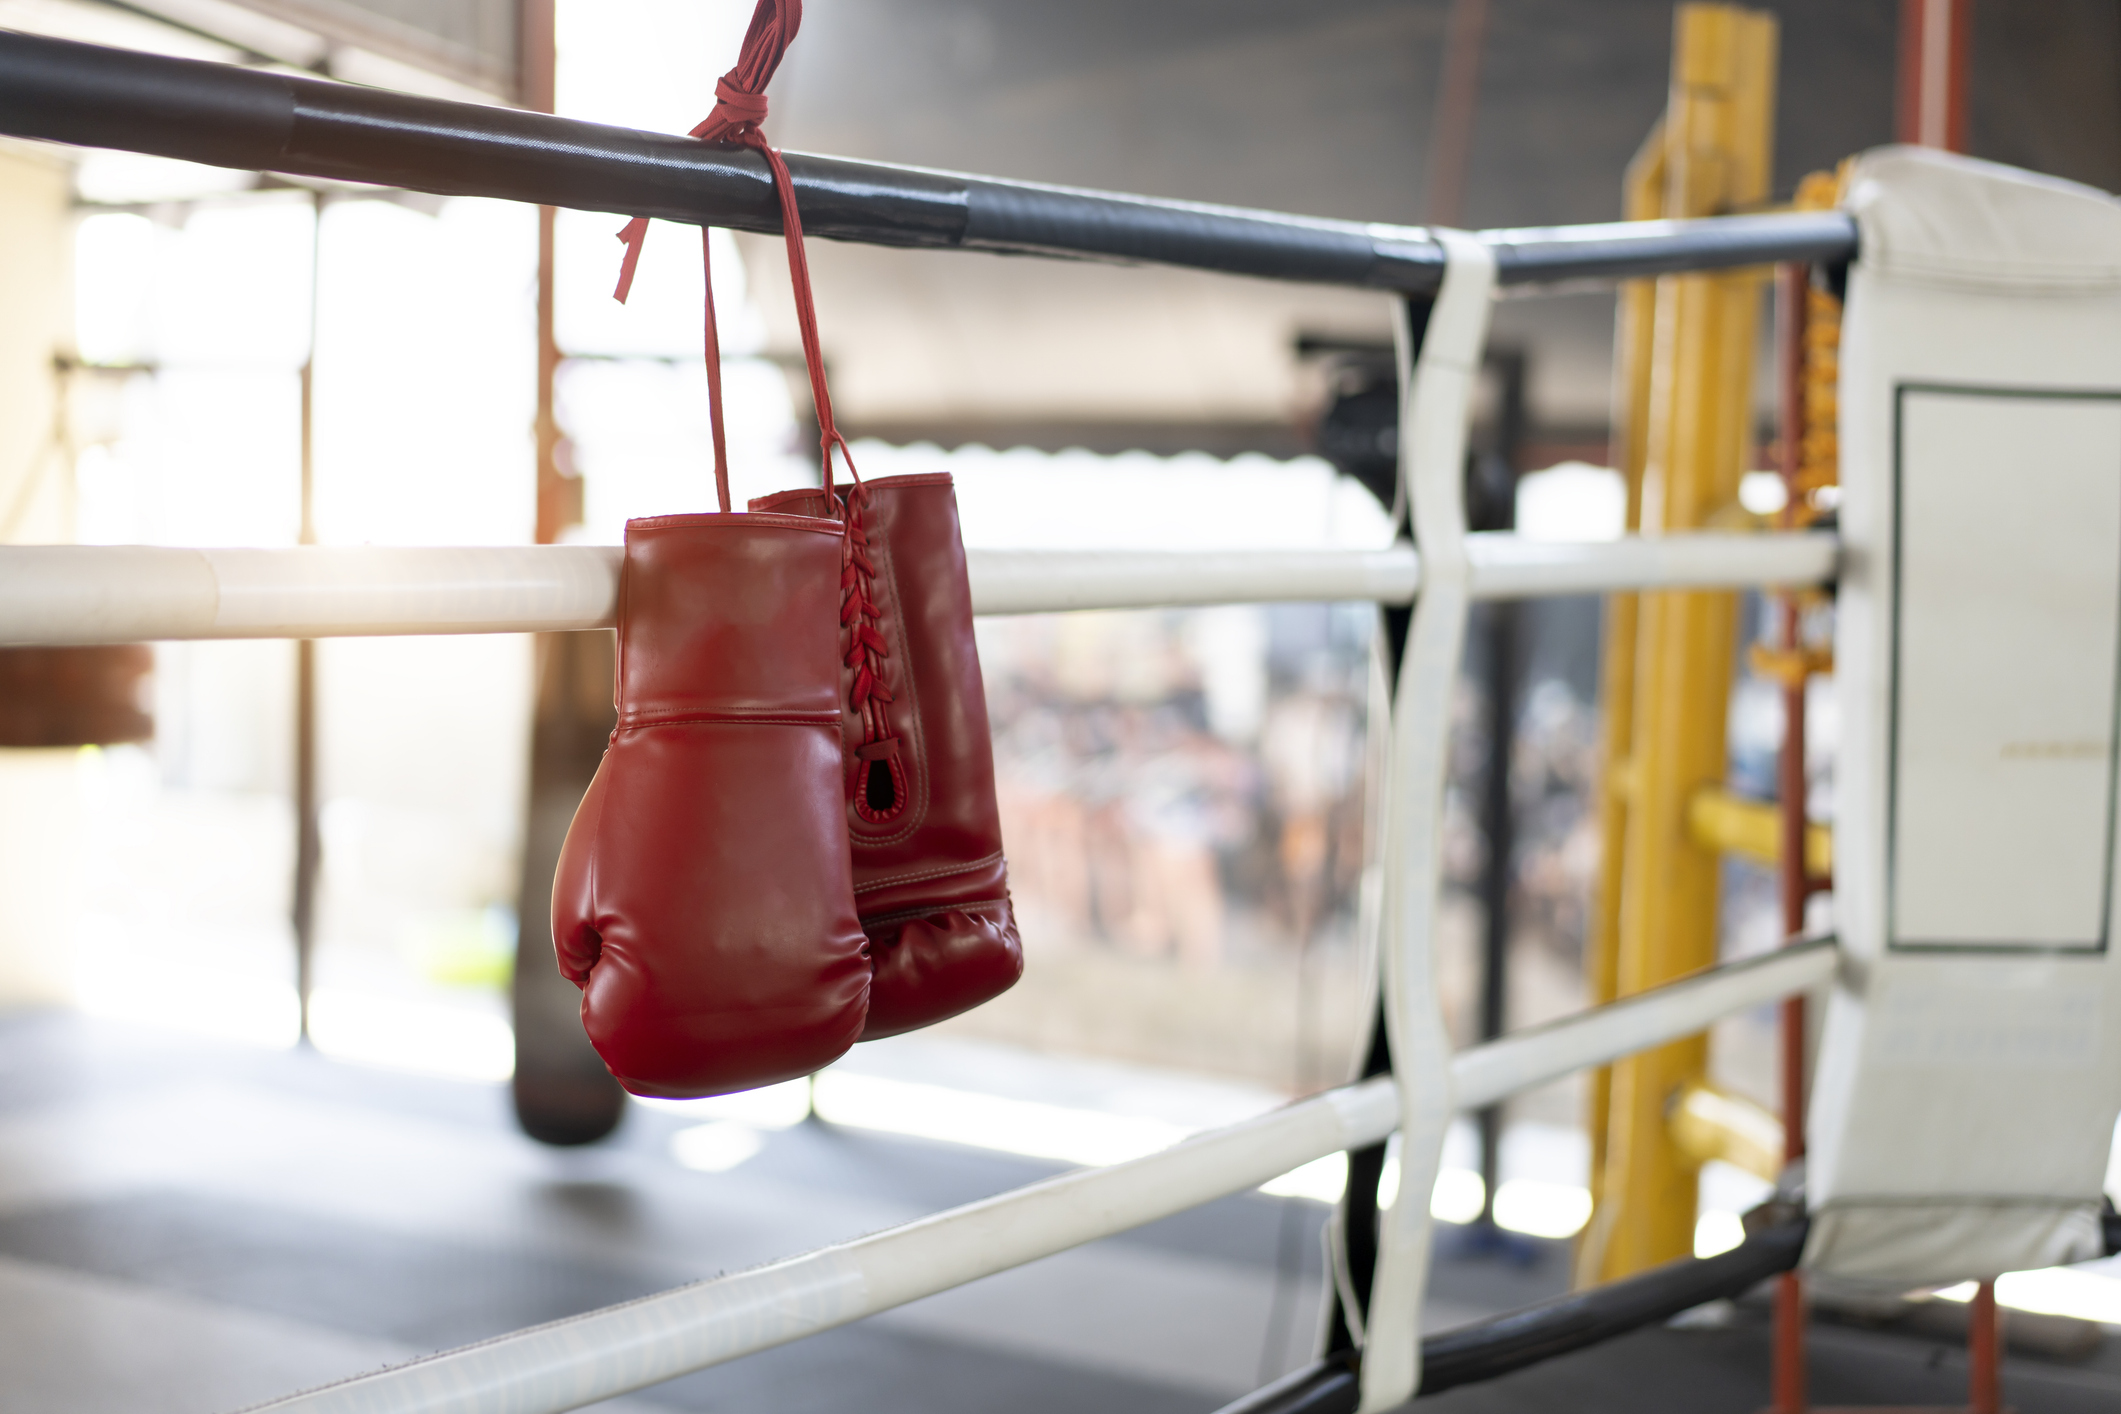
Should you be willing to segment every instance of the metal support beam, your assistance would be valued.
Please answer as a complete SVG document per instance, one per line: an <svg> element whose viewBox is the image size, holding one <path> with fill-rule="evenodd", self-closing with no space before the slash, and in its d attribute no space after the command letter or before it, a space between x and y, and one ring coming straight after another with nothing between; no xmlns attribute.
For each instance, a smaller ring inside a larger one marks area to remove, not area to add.
<svg viewBox="0 0 2121 1414"><path fill-rule="evenodd" d="M610 1134L627 1112L627 1096L590 1044L580 1022L580 993L552 964L551 903L553 877L570 821L593 778L616 717L612 705L613 639L596 633L540 634L534 644L534 698L517 900L518 937L509 990L515 1061L509 1086L518 1123L530 1137L555 1145L589 1144ZM538 210L536 409L534 427L535 541L550 545L581 518L583 482L562 464L563 438L557 415L556 380L562 357L556 335L556 209L544 204ZM553 111L556 79L555 0L517 0L523 103L536 111Z"/></svg>
<svg viewBox="0 0 2121 1414"><path fill-rule="evenodd" d="M1901 0L1896 128L1897 141L1958 152L1967 151L1968 79L1972 0Z"/></svg>

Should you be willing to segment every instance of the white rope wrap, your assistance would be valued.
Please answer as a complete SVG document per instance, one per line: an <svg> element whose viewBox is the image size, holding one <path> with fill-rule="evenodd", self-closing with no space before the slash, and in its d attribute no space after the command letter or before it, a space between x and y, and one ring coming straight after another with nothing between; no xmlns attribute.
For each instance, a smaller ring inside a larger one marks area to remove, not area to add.
<svg viewBox="0 0 2121 1414"><path fill-rule="evenodd" d="M1489 322L1495 275L1494 252L1470 233L1438 229L1449 263L1410 377L1405 368L1409 335L1403 306L1399 331L1403 387L1400 473L1424 570L1394 700L1386 830L1381 989L1401 1111L1398 1192L1381 1216L1378 1258L1365 1325L1360 1414L1395 1408L1413 1396L1420 1374L1420 1307L1427 1280L1432 1236L1429 1207L1453 1105L1448 1042L1436 983L1435 940L1441 895L1442 831L1451 710L1471 599L1463 475L1468 420Z"/></svg>

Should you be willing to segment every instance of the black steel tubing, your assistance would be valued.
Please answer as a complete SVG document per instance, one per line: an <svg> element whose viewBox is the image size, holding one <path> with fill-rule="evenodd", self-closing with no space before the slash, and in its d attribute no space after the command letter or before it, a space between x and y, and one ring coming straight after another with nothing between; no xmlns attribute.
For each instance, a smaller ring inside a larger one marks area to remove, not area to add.
<svg viewBox="0 0 2121 1414"><path fill-rule="evenodd" d="M0 31L0 131L14 136L141 152L227 167L378 184L447 195L473 195L775 233L780 225L764 161L752 151L511 109L422 98L377 89ZM1416 293L1434 290L1442 275L1442 252L1421 228L1372 225L1056 187L792 153L787 155L807 233L870 244L955 248L1170 265L1258 277ZM1596 280L1784 261L1837 261L1855 252L1855 225L1839 212L1826 212L1489 232L1504 285Z"/></svg>
<svg viewBox="0 0 2121 1414"><path fill-rule="evenodd" d="M1808 1225L1800 1219L1756 1232L1737 1248L1713 1257L1680 1259L1631 1277L1428 1336L1422 1343L1422 1372L1418 1398L1493 1378L1616 1337L1708 1301L1740 1295L1767 1278L1794 1268L1802 1252ZM1220 1409L1216 1414L1353 1414L1359 1401L1359 1363L1352 1352L1342 1352L1297 1371Z"/></svg>

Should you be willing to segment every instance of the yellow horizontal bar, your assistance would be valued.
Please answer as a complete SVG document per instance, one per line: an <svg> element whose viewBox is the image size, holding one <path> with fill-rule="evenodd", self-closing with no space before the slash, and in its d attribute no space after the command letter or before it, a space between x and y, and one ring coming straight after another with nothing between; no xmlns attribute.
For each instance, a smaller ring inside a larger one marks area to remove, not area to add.
<svg viewBox="0 0 2121 1414"><path fill-rule="evenodd" d="M1672 1141L1678 1149L1697 1164L1713 1159L1722 1160L1773 1183L1783 1169L1784 1127L1780 1119L1754 1101L1725 1091L1702 1079L1687 1083L1678 1091L1668 1115Z"/></svg>
<svg viewBox="0 0 2121 1414"><path fill-rule="evenodd" d="M1780 863L1781 819L1778 805L1746 799L1716 788L1697 792L1689 801L1687 817L1690 834L1697 844L1717 852L1735 854L1770 867ZM1833 865L1832 827L1808 822L1805 834L1806 872L1814 878L1830 878Z"/></svg>

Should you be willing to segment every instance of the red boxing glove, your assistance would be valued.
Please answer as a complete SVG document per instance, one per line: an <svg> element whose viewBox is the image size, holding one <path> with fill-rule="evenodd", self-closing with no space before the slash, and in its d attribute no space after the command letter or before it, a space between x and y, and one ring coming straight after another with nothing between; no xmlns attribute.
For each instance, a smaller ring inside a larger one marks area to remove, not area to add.
<svg viewBox="0 0 2121 1414"><path fill-rule="evenodd" d="M695 514L629 521L618 611L617 729L571 825L555 876L552 919L560 971L582 989L583 1027L612 1074L633 1094L683 1098L726 1093L807 1075L837 1058L864 1032L872 974L852 895L841 737L841 687L836 630L844 535L837 521L787 515Z"/></svg>
<svg viewBox="0 0 2121 1414"><path fill-rule="evenodd" d="M1010 988L1022 973L1021 946L1009 898L995 792L990 736L954 491L948 473L866 481L848 493L853 522L841 589L846 821L852 842L854 892L875 967L864 1040L910 1031L971 1009ZM752 510L821 516L829 504L821 490L795 490L751 501Z"/></svg>

